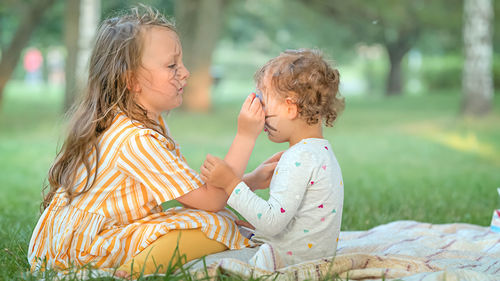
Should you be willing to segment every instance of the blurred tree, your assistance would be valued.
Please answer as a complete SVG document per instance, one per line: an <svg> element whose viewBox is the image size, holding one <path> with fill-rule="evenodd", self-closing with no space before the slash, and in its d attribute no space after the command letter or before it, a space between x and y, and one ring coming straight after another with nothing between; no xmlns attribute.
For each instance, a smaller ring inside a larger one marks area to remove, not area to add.
<svg viewBox="0 0 500 281"><path fill-rule="evenodd" d="M4 48L2 43L2 51L0 63L0 109L3 98L3 91L15 68L19 60L22 50L29 41L31 34L39 24L45 11L53 4L55 0L37 0L32 2L24 8L24 14L8 46Z"/></svg>
<svg viewBox="0 0 500 281"><path fill-rule="evenodd" d="M463 29L465 60L463 70L463 76L462 80L463 90L462 112L467 115L473 115L478 116L487 114L491 109L493 97L492 62L493 54L492 37L493 19L493 8L491 0L464 0L464 24Z"/></svg>
<svg viewBox="0 0 500 281"><path fill-rule="evenodd" d="M100 18L100 0L66 0L65 25L65 43L67 50L66 65L66 75L64 109L65 112L71 107L75 100L76 94L82 91L87 78L87 66L91 51L94 38Z"/></svg>
<svg viewBox="0 0 500 281"><path fill-rule="evenodd" d="M63 108L65 113L72 105L76 97L76 92L78 91L77 84L77 77L76 72L77 68L78 46L79 24L80 12L80 0L67 0L66 3L64 17L64 41L67 52L65 63L65 92Z"/></svg>
<svg viewBox="0 0 500 281"><path fill-rule="evenodd" d="M175 3L175 16L179 32L183 46L183 58L184 62L191 74L188 85L184 90L184 108L188 110L197 111L208 111L211 107L211 95L212 75L211 71L212 55L219 37L219 31L223 22L223 12L227 4L227 0L197 1L199 0L177 0Z"/></svg>
<svg viewBox="0 0 500 281"><path fill-rule="evenodd" d="M40 46L41 49L44 49L49 46L63 45L64 43L63 33L64 27L64 14L65 10L66 2L65 0L55 0L51 7L45 13L36 31L31 36L30 41L30 45Z"/></svg>
<svg viewBox="0 0 500 281"><path fill-rule="evenodd" d="M341 58L347 58L355 53L351 47L354 43L352 35L347 29L339 25L331 18L310 8L308 3L290 0L277 0L271 1L256 0L252 1L232 1L228 8L228 18L224 28L225 36L241 48L252 48L269 55L274 56L285 49L308 48L320 48L336 59Z"/></svg>
<svg viewBox="0 0 500 281"><path fill-rule="evenodd" d="M403 0L377 0L371 1L355 0L347 1L333 0L329 1L317 0L308 1L301 0L305 3L309 3L314 8L331 17L351 30L353 35L361 42L382 44L385 48L389 58L390 66L386 81L386 95L397 95L402 93L403 87L402 60L408 52L416 43L423 32L432 32L437 29L449 27L459 22L457 5L452 1L439 1L423 0L419 1Z"/></svg>
<svg viewBox="0 0 500 281"><path fill-rule="evenodd" d="M493 42L494 48L494 53L498 54L499 52L500 54L500 20L493 20L493 36L494 44ZM496 15L500 15L500 1L493 1L493 7L494 9L493 16Z"/></svg>
<svg viewBox="0 0 500 281"><path fill-rule="evenodd" d="M134 0L107 0L101 2L101 14L103 18L107 18L112 17L122 12L122 11L138 5L139 3L150 6L158 10L168 17L173 16L174 6L174 0L144 0L140 1Z"/></svg>

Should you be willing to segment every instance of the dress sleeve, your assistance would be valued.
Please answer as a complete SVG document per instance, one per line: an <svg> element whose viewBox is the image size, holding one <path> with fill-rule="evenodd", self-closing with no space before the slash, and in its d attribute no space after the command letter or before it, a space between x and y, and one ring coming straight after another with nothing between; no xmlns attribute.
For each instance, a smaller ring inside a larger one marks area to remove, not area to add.
<svg viewBox="0 0 500 281"><path fill-rule="evenodd" d="M158 204L175 199L205 184L200 178L198 173L189 167L178 149L168 150L169 144L167 139L158 133L151 130L141 130L141 132L127 140L121 149L116 163L116 167L126 174L134 178L146 187L154 196Z"/></svg>
<svg viewBox="0 0 500 281"><path fill-rule="evenodd" d="M311 179L313 172L317 165L309 152L303 151L297 154L286 155L276 169L270 187L270 196L267 201L255 194L244 182L240 182L233 191L228 200L228 204L237 211L255 227L258 232L268 236L275 236L284 230L291 220L296 214L303 199L305 191L311 184Z"/></svg>

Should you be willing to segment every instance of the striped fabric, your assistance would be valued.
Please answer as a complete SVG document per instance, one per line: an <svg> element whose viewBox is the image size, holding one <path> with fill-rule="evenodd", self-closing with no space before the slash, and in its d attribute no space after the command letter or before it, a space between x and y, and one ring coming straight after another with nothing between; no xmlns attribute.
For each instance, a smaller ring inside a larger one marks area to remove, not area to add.
<svg viewBox="0 0 500 281"><path fill-rule="evenodd" d="M161 236L174 229L201 229L209 238L219 241L231 249L238 249L250 246L251 242L240 234L234 222L236 216L227 209L215 213L178 207L163 211L160 204L183 195L203 185L199 175L187 165L177 143L173 144L160 134L133 121L120 112L115 118L112 125L101 137L99 143L99 163L95 183L89 191L73 199L69 206L63 193L57 193L49 206L42 214L33 232L28 251L28 259L33 271L47 267L63 270L73 266L81 266L90 264L98 268L112 268L123 264ZM84 188L87 175L82 164L77 174L77 183L73 189L78 192ZM92 178L95 170L95 164L91 171ZM95 156L90 156L92 164Z"/></svg>

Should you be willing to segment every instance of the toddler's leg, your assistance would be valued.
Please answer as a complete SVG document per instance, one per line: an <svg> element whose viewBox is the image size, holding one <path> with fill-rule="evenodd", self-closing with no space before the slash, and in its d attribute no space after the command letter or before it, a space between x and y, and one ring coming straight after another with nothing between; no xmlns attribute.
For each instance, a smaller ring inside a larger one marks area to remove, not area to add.
<svg viewBox="0 0 500 281"><path fill-rule="evenodd" d="M200 229L191 229L187 230L174 230L169 232L158 239L130 260L118 268L117 275L123 277L132 274L132 278L137 278L142 272L145 275L156 273L165 273L171 260L173 265L179 261L179 255L174 253L178 243L180 256L185 255L186 260L182 259L180 263L184 263L211 254L227 250L226 246L218 241L207 238L205 234Z"/></svg>
<svg viewBox="0 0 500 281"><path fill-rule="evenodd" d="M254 266L268 271L273 272L280 268L284 267L285 265L277 252L273 248L270 244L262 244L256 254L249 260L249 264Z"/></svg>

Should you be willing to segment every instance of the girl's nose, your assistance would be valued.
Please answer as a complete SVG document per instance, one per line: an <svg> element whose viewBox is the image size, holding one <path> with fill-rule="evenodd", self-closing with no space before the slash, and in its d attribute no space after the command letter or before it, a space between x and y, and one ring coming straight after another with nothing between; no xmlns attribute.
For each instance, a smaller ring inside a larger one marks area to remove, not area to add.
<svg viewBox="0 0 500 281"><path fill-rule="evenodd" d="M190 73L184 65L182 63L182 66L180 68L178 72L179 78L180 80L184 80L188 78L190 75Z"/></svg>

